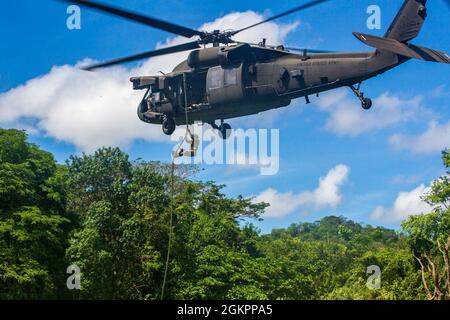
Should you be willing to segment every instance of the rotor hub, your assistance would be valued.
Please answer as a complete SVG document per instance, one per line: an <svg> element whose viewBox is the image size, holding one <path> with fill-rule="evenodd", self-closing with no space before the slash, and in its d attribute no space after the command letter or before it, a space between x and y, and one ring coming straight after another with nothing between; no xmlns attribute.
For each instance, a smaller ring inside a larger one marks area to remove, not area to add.
<svg viewBox="0 0 450 320"><path fill-rule="evenodd" d="M311 7L331 0L311 0L296 7L266 19L237 30L214 30L210 32L201 31L152 17L128 10L100 3L96 1L88 0L60 0L69 3L73 3L126 19L178 35L189 39L194 37L198 37L193 41L149 51L121 58L94 64L83 69L86 70L91 70L149 58L169 54L191 50L199 49L201 45L213 44L217 48L220 44L241 43L233 40L232 37L239 33L268 22Z"/></svg>
<svg viewBox="0 0 450 320"><path fill-rule="evenodd" d="M204 34L200 37L199 44L204 44L204 45L212 43L215 44L227 44L235 42L231 39L232 33L231 31L227 31L215 30L211 32L204 32Z"/></svg>

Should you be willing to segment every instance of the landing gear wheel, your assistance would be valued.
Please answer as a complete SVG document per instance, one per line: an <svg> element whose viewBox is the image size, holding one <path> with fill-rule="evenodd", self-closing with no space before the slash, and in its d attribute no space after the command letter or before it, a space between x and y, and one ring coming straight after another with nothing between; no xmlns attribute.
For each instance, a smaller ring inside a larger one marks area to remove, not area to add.
<svg viewBox="0 0 450 320"><path fill-rule="evenodd" d="M174 119L171 117L165 117L162 124L162 129L165 135L172 135L176 128L176 125Z"/></svg>
<svg viewBox="0 0 450 320"><path fill-rule="evenodd" d="M361 102L362 108L366 110L369 110L372 106L372 100L369 98L363 98Z"/></svg>
<svg viewBox="0 0 450 320"><path fill-rule="evenodd" d="M357 87L356 87L352 85L349 86L351 89L361 102L361 105L363 109L367 110L371 108L372 106L372 101L370 98L366 98L364 97L364 93L360 91L361 82L359 83L358 83Z"/></svg>
<svg viewBox="0 0 450 320"><path fill-rule="evenodd" d="M222 123L219 127L219 134L222 139L226 140L231 134L231 126L227 123Z"/></svg>

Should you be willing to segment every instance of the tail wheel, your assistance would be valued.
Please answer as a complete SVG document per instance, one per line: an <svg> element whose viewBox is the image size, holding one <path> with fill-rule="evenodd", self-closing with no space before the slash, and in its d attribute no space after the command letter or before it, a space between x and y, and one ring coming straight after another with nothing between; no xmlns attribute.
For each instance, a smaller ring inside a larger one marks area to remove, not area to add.
<svg viewBox="0 0 450 320"><path fill-rule="evenodd" d="M222 123L219 128L219 134L222 139L226 140L231 134L231 126L227 123Z"/></svg>
<svg viewBox="0 0 450 320"><path fill-rule="evenodd" d="M176 124L174 119L171 117L165 117L162 124L162 129L165 135L170 135L174 132L176 128Z"/></svg>

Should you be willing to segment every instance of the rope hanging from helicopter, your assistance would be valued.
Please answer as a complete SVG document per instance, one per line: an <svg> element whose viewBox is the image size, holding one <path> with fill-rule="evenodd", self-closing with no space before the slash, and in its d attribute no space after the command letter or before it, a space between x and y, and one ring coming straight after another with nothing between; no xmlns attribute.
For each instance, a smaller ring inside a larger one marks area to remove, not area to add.
<svg viewBox="0 0 450 320"><path fill-rule="evenodd" d="M188 117L188 108L186 88L186 76L183 72L183 83L184 103L185 117L186 129L185 134L183 138L178 145L175 151L172 155L171 168L171 176L170 193L171 197L170 202L169 230L168 244L166 258L163 281L161 292L161 300L164 300L164 295L166 284L168 272L168 268L170 260L170 255L172 243L173 235L173 226L174 204L174 197L175 189L174 185L175 173L175 158L183 156L195 156L198 144L198 137L192 134L189 128ZM188 142L191 146L191 150L185 150L181 147L184 142Z"/></svg>
<svg viewBox="0 0 450 320"><path fill-rule="evenodd" d="M145 52L89 65L82 68L84 70L93 70L153 57L199 49L208 45L219 46L222 44L228 45L232 43L238 43L233 37L242 32L288 15L304 10L331 0L312 0L306 1L292 9L285 11L242 28L235 30L221 30L205 31L193 29L139 13L89 0L60 0L69 3L75 3L85 7L132 21L190 39L190 38L197 37L188 42ZM170 220L169 240L161 294L161 299L164 299L164 292L167 278L173 234L174 197L175 191L175 158L184 156L191 157L195 157L199 141L198 136L192 134L189 128L187 91L186 88L186 74L183 72L184 99L186 127L185 135L172 156L171 177L171 183L170 187L171 193ZM190 148L184 150L181 145L186 142L190 144ZM137 91L146 87L140 84L134 86ZM142 120L147 122L144 115ZM252 46L248 42L247 46Z"/></svg>

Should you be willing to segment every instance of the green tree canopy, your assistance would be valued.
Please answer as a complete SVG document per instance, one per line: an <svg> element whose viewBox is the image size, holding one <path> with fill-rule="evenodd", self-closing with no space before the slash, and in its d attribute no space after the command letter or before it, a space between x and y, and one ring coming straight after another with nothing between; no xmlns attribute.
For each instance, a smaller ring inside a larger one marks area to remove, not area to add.
<svg viewBox="0 0 450 320"><path fill-rule="evenodd" d="M443 162L446 168L446 174L440 177L433 182L430 191L424 196L424 200L428 202L433 208L432 212L428 214L415 216L410 216L402 225L404 230L408 235L408 242L415 257L421 268L423 285L427 295L428 299L433 300L450 299L450 261L449 257L450 253L450 209L449 205L450 195L450 150L445 150L442 154Z"/></svg>
<svg viewBox="0 0 450 320"><path fill-rule="evenodd" d="M295 223L284 229L274 229L270 234L262 234L252 223L260 219L267 205L241 196L233 198L225 195L222 184L195 180L193 176L199 168L138 160L130 161L128 155L118 148L102 148L93 153L71 156L64 165L58 165L51 154L28 142L24 131L0 129L0 299L66 298L101 299L160 299L171 230L173 237L164 299L445 299L450 291L448 252L450 246L449 191L449 152L445 151L442 156L448 172L433 183L430 191L424 198L434 209L430 214L411 217L403 223L403 232L358 223L341 216L329 216L314 222ZM68 291L66 268L74 263L81 269L81 291ZM367 286L370 266L379 266L381 273L381 288L375 289Z"/></svg>
<svg viewBox="0 0 450 320"><path fill-rule="evenodd" d="M64 253L67 240L65 233L69 227L69 220L65 210L65 182L67 178L67 171L63 166L58 166L50 153L40 150L37 146L26 141L27 137L24 131L0 129L0 298L42 298L55 296L62 291L64 271Z"/></svg>

